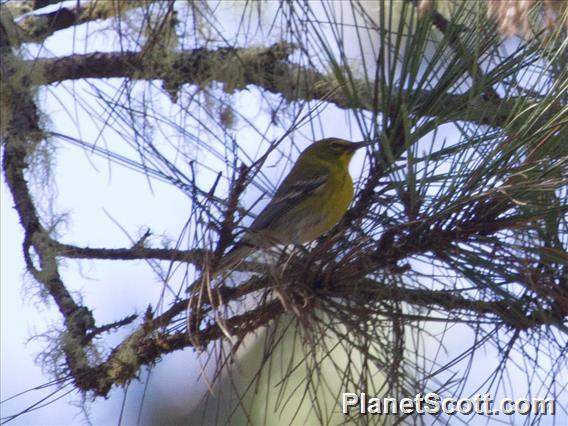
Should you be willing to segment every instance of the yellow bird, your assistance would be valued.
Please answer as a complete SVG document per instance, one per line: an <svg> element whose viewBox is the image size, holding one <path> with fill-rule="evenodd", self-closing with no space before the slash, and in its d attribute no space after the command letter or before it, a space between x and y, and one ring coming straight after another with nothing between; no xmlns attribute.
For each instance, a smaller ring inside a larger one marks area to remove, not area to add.
<svg viewBox="0 0 568 426"><path fill-rule="evenodd" d="M272 199L252 223L242 239L226 254L221 258L216 269L219 272L232 267L258 248L268 248L276 245L299 244L314 240L327 232L337 224L346 212L353 197L353 182L348 170L349 164L355 151L370 144L366 142L353 143L339 138L328 138L317 141L303 151L290 172L280 185Z"/></svg>

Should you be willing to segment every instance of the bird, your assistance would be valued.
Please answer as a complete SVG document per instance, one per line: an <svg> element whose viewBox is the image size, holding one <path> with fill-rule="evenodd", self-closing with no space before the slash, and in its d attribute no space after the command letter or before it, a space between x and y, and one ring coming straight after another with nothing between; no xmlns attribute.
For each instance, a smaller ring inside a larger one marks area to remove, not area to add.
<svg viewBox="0 0 568 426"><path fill-rule="evenodd" d="M246 257L259 249L264 249L279 245L300 245L316 239L333 228L345 214L353 198L353 182L348 169L351 160L356 150L368 146L371 142L353 142L338 138L326 138L314 142L302 152L289 173L277 189L273 197L248 228L242 239L219 260L215 269L219 273L235 266Z"/></svg>

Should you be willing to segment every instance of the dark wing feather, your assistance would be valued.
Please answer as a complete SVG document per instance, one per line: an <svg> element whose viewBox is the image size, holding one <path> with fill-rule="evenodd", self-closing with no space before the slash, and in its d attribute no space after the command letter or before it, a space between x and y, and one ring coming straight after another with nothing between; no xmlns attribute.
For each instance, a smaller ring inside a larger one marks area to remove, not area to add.
<svg viewBox="0 0 568 426"><path fill-rule="evenodd" d="M256 249L256 245L249 240L250 235L263 230L273 224L277 219L281 218L298 205L303 200L308 196L324 186L328 180L329 176L329 171L322 167L304 164L302 168L298 168L298 162L282 183L269 203L262 211L253 222L249 229L250 234L237 243L220 261L218 266L218 270L222 270L233 267L237 263Z"/></svg>
<svg viewBox="0 0 568 426"><path fill-rule="evenodd" d="M293 169L280 186L272 199L250 226L250 231L259 231L269 226L276 219L281 217L289 211L295 208L305 197L323 187L328 180L329 174L325 169L312 168L307 172L304 170L300 179L297 175L297 170Z"/></svg>

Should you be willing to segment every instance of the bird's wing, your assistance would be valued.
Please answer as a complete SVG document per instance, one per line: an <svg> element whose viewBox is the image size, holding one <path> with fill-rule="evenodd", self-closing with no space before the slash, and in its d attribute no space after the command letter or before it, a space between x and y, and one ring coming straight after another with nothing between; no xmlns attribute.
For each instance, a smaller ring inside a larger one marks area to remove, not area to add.
<svg viewBox="0 0 568 426"><path fill-rule="evenodd" d="M250 234L237 243L220 261L218 266L218 270L222 270L230 268L254 251L256 244L250 240L251 235L271 226L275 221L281 218L309 196L322 189L328 180L329 176L329 171L324 168L315 166L311 166L307 171L305 167L299 176L298 168L294 168L281 184L270 202L261 212L253 222L249 229ZM289 227L293 227L292 223Z"/></svg>
<svg viewBox="0 0 568 426"><path fill-rule="evenodd" d="M322 189L328 180L329 176L329 172L323 168L312 167L307 172L304 168L301 179L298 177L295 169L293 169L280 186L272 199L250 226L250 231L259 231L269 226L276 219L281 217L289 211L293 209L302 201L312 194Z"/></svg>

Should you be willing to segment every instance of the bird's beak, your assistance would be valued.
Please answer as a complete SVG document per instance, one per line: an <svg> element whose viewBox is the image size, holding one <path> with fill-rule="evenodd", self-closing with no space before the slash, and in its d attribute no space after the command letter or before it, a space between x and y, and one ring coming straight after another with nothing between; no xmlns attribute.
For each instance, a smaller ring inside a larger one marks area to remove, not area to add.
<svg viewBox="0 0 568 426"><path fill-rule="evenodd" d="M354 151L364 147L369 146L372 144L372 141L363 141L359 142L353 142L351 148Z"/></svg>

